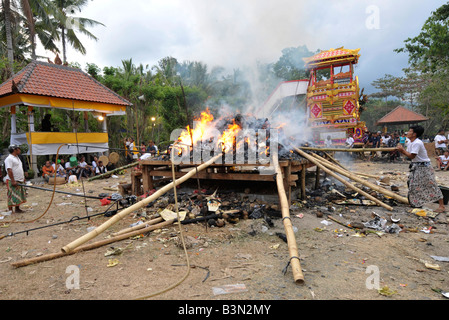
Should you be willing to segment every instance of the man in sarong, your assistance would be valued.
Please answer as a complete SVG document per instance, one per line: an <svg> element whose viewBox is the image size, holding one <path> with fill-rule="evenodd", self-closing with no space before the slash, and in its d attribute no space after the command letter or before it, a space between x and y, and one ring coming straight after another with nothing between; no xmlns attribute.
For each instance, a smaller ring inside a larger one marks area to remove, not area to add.
<svg viewBox="0 0 449 320"><path fill-rule="evenodd" d="M19 157L21 150L19 146L15 145L11 145L8 149L10 154L5 160L5 167L7 174L6 180L7 188L7 195L8 209L12 211L14 209L14 213L20 213L25 212L20 209L20 205L26 202L26 193L25 188L19 185L25 183L25 176L23 168L22 162Z"/></svg>
<svg viewBox="0 0 449 320"><path fill-rule="evenodd" d="M439 208L435 211L440 213L445 212L444 198L435 178L435 173L423 142L419 139L424 132L424 128L420 126L412 126L407 134L407 138L411 141L408 145L406 150L403 146L398 145L397 150L412 160L410 167L410 173L408 181L409 192L408 197L410 205L415 208L419 208L428 203L439 202Z"/></svg>

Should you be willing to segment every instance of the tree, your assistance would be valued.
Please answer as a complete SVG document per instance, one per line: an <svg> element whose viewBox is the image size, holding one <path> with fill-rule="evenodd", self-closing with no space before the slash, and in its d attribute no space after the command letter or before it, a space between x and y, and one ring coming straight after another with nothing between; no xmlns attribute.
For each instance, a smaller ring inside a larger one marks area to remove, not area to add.
<svg viewBox="0 0 449 320"><path fill-rule="evenodd" d="M396 49L395 52L407 52L409 55L409 61L412 66L420 66L425 71L435 72L441 68L448 70L449 68L449 3L446 3L433 12L422 27L421 32L418 36L405 40L405 46L402 48Z"/></svg>
<svg viewBox="0 0 449 320"><path fill-rule="evenodd" d="M104 26L101 22L87 18L74 16L75 13L81 12L84 7L88 4L89 0L53 0L55 7L56 5L57 10L54 17L56 20L62 45L63 59L63 63L67 63L67 43L71 45L76 50L84 55L86 54L86 49L77 36L77 32L83 34L96 41L99 39L86 29L89 27L94 27L99 25Z"/></svg>
<svg viewBox="0 0 449 320"><path fill-rule="evenodd" d="M13 70L14 58L14 52L12 39L11 12L11 4L10 0L2 0L2 4L4 16L5 31L6 35L7 53L9 64L8 66L10 74L14 74Z"/></svg>
<svg viewBox="0 0 449 320"><path fill-rule="evenodd" d="M282 50L282 55L278 61L273 65L273 70L275 75L279 78L285 81L304 79L309 77L309 73L305 70L305 64L303 58L309 57L314 55L314 53L309 51L305 45L294 48L294 47L287 48Z"/></svg>

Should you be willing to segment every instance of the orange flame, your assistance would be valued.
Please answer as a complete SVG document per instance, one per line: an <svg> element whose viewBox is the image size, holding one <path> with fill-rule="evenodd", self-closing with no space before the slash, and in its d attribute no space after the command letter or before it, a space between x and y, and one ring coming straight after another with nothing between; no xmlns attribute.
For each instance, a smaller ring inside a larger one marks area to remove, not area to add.
<svg viewBox="0 0 449 320"><path fill-rule="evenodd" d="M201 141L206 130L210 124L214 119L213 115L211 114L209 109L206 109L206 111L202 112L199 119L195 119L196 123L193 130L187 125L187 131L183 132L178 139L178 141L186 145L192 146L192 139L194 145Z"/></svg>
<svg viewBox="0 0 449 320"><path fill-rule="evenodd" d="M178 141L182 144L189 146L192 146L192 140L194 145L203 140L203 138L209 139L211 137L204 137L204 135L208 129L213 127L214 118L209 109L206 109L206 111L202 112L200 117L197 119L193 130L188 125L185 131L179 136ZM217 146L220 146L223 152L226 152L233 148L234 139L241 129L239 125L233 122L217 140Z"/></svg>

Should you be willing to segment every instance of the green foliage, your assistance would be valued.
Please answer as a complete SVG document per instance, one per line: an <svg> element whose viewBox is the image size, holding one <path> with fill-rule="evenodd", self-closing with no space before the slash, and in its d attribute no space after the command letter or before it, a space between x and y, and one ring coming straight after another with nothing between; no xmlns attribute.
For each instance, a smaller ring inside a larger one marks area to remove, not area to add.
<svg viewBox="0 0 449 320"><path fill-rule="evenodd" d="M305 45L294 48L287 48L282 50L282 55L279 60L273 65L273 69L274 73L277 77L286 81L301 79L305 79L309 77L309 73L305 70L303 58L313 56L313 52L309 51Z"/></svg>
<svg viewBox="0 0 449 320"><path fill-rule="evenodd" d="M412 66L416 67L417 66L422 67L424 71L435 72L442 68L443 69L449 70L449 3L446 3L433 12L432 13L423 26L421 32L418 36L405 40L405 47L394 50L397 52L407 52L409 55L409 60Z"/></svg>

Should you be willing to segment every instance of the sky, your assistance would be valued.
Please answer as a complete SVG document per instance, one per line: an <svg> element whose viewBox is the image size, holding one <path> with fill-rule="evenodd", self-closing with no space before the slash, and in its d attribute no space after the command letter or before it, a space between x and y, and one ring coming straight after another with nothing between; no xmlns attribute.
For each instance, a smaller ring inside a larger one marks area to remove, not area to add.
<svg viewBox="0 0 449 320"><path fill-rule="evenodd" d="M164 57L171 56L180 61L200 61L206 63L210 69L215 66L221 66L230 70L253 65L257 62L274 63L280 58L283 49L305 45L311 51L342 47L360 50L361 57L356 70L362 88L368 93L376 91L370 83L388 73L399 77L409 61L406 53L396 54L393 49L403 47L405 39L418 35L426 20L434 10L443 5L446 1L389 0L189 0L93 0L77 15L99 21L106 25L88 29L98 38L98 42L81 36L88 53L84 56L68 48L68 62L77 62L84 68L87 63L93 63L102 68L106 66L120 67L122 60L132 58L134 63L153 66ZM54 59L54 54L40 50L39 54Z"/></svg>

